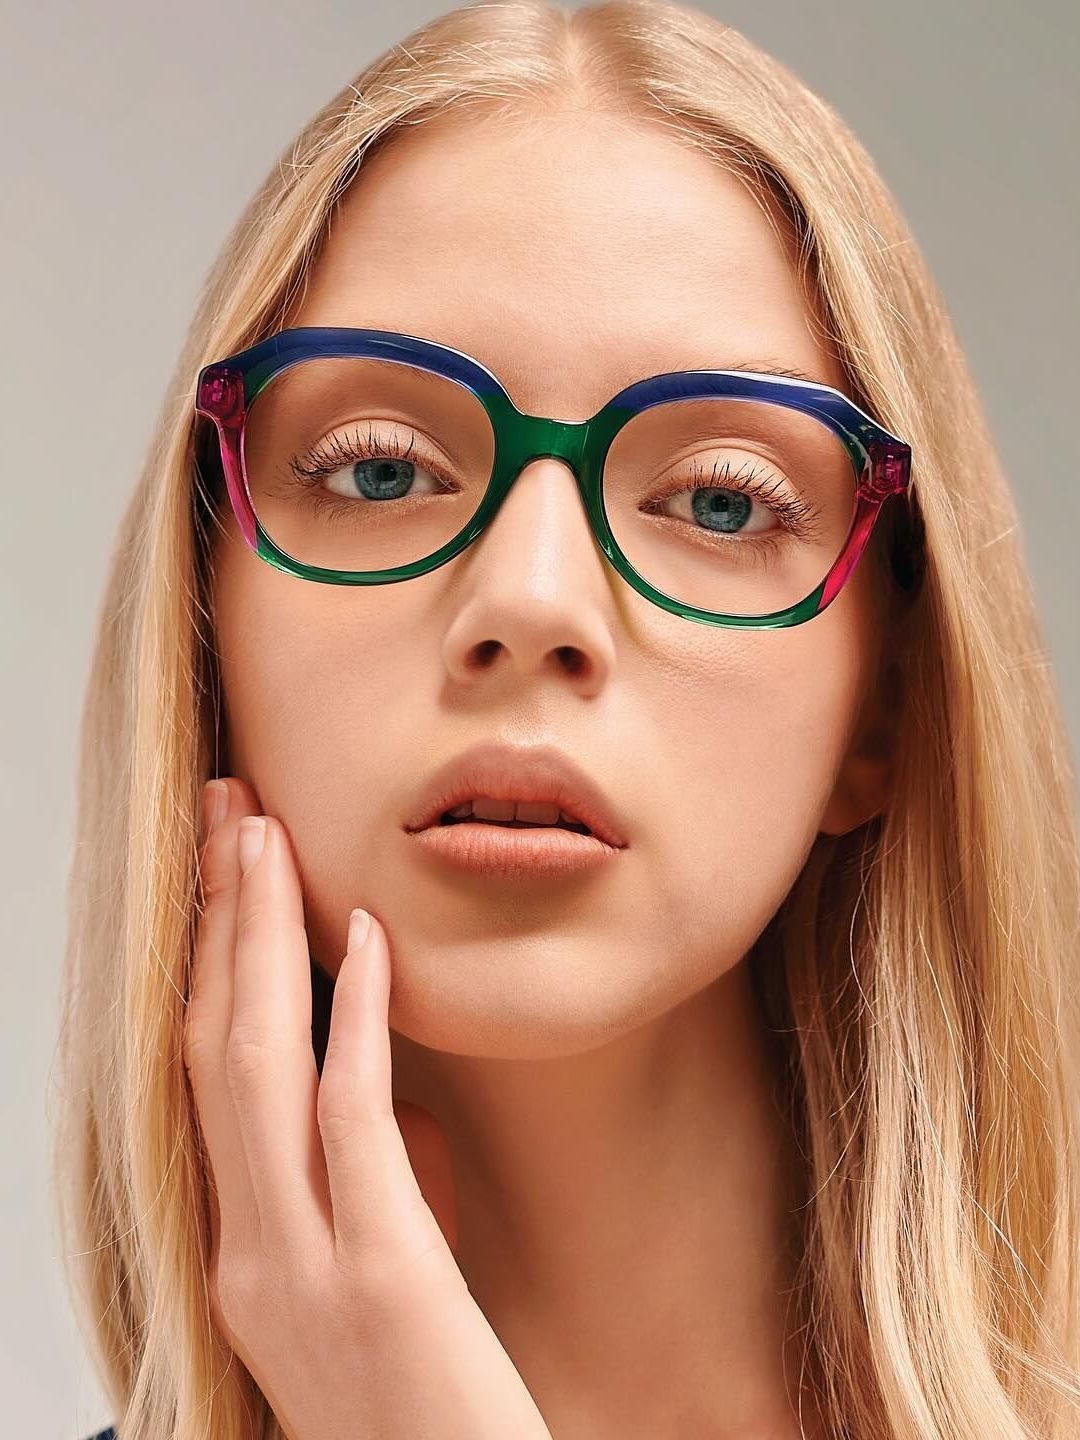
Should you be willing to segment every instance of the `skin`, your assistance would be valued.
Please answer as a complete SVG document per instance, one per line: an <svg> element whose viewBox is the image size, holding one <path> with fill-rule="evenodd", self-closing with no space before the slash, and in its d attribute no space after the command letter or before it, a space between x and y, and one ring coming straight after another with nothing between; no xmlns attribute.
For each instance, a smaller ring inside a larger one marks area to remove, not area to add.
<svg viewBox="0 0 1080 1440"><path fill-rule="evenodd" d="M556 1437L791 1437L816 1434L807 1396L798 1426L798 1354L784 1335L799 1161L773 1098L776 1060L750 988L745 956L796 880L819 833L843 834L884 807L890 775L875 682L881 639L867 558L823 616L784 631L745 631L701 626L662 611L624 584L593 541L570 469L548 457L526 467L490 528L462 556L419 580L373 588L319 585L283 576L249 551L230 514L216 554L214 595L228 770L252 811L275 817L292 841L311 956L329 977L339 974L351 908L369 908L389 937L393 1096L433 1115L448 1147L455 1195L454 1257ZM785 240L735 178L665 136L586 109L570 108L509 126L445 116L372 156L344 201L288 324L384 327L443 341L483 361L529 413L581 421L631 381L662 371L768 360L847 388ZM590 877L539 883L453 878L422 862L402 826L426 774L479 738L563 747L615 797L628 821L630 847Z"/></svg>

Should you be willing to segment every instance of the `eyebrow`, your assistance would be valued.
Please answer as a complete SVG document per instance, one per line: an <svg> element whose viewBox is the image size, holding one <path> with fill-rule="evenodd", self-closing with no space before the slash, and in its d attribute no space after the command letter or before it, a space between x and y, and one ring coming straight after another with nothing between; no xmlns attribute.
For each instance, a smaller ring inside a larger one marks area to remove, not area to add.
<svg viewBox="0 0 1080 1440"><path fill-rule="evenodd" d="M722 364L700 362L696 364L673 365L652 374L711 369L760 374L779 378L790 379L831 387L831 382L818 375L811 374L797 367L789 366L771 360L760 358ZM467 355L473 355L468 349L442 339L433 342L458 350ZM421 335L417 330L399 332Z"/></svg>
<svg viewBox="0 0 1080 1440"><path fill-rule="evenodd" d="M718 369L741 372L749 372L783 378L800 380L819 385L826 385L830 383L821 378L794 367L789 367L766 361L748 361L744 362L710 367Z"/></svg>

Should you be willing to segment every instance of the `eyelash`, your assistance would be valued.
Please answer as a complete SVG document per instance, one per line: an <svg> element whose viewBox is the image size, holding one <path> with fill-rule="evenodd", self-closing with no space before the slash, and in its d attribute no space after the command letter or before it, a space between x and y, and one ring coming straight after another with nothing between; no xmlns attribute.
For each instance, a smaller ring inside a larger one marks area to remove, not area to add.
<svg viewBox="0 0 1080 1440"><path fill-rule="evenodd" d="M714 462L711 472L694 462L687 480L648 503L658 505L679 495L703 488L733 488L764 504L779 520L783 528L795 538L810 539L819 510L807 501L790 493L781 493L782 480L765 467L750 466L745 472L741 470L731 477L731 461ZM748 538L764 544L777 535L774 531L763 534L755 534ZM733 479L739 483L734 486L723 483ZM773 479L773 487L768 487L768 479Z"/></svg>
<svg viewBox="0 0 1080 1440"><path fill-rule="evenodd" d="M733 488L720 483L734 478L739 483L735 488L764 504L778 519L783 529L796 538L810 538L819 511L804 499L790 494L778 493L783 482L766 468L752 466L731 476L731 461L715 462L710 472L695 464L684 482L656 497L648 504L658 505L682 494L702 488ZM357 429L351 441L335 434L321 442L322 447L302 460L294 456L289 463L292 471L305 487L316 487L319 482L345 465L374 457L412 460L433 476L446 492L455 489L455 481L438 462L415 453L415 433L404 446L395 432L390 439L375 439L370 425L365 440ZM755 534L738 543L769 544L777 538L777 531ZM333 498L319 497L335 514L350 508L356 503L342 498L336 508ZM771 488L767 485L770 478L775 482Z"/></svg>
<svg viewBox="0 0 1080 1440"><path fill-rule="evenodd" d="M317 450L302 463L297 456L290 461L290 469L304 485L314 485L346 464L355 463L374 456L402 459L417 459L414 453L415 434L411 434L407 445L402 446L395 431L391 440L375 439L370 426L366 441L360 438L360 430L356 431L353 441L344 443L336 434L321 442L325 449ZM420 456L417 462L448 489L454 486L453 478L438 463ZM354 502L344 501L348 506Z"/></svg>

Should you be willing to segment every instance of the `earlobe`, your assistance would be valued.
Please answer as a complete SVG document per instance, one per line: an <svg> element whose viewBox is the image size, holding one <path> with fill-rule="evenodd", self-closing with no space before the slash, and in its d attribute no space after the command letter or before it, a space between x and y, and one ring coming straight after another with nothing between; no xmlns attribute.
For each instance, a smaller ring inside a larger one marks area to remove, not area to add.
<svg viewBox="0 0 1080 1440"><path fill-rule="evenodd" d="M820 832L830 836L844 835L864 824L887 809L892 790L893 766L891 757L875 759L867 755L853 754L846 758L819 826Z"/></svg>
<svg viewBox="0 0 1080 1440"><path fill-rule="evenodd" d="M893 788L894 754L903 708L903 691L901 667L894 659L888 663L877 690L872 713L864 716L851 747L840 768L834 788L819 825L819 833L839 837L863 825L888 808Z"/></svg>

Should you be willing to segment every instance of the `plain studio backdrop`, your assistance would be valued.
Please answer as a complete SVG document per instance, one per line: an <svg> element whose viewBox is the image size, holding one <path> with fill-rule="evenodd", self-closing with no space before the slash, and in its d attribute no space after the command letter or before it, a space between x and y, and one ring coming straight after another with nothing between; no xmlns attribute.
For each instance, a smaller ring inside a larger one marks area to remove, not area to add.
<svg viewBox="0 0 1080 1440"><path fill-rule="evenodd" d="M248 196L300 125L375 55L448 6L309 0L184 0L4 2L2 40L4 321L2 587L4 770L3 1146L0 1377L5 1433L43 1440L72 1440L111 1419L87 1362L63 1286L48 1186L47 1087L52 1071L72 820L76 730L94 623L115 534L206 270ZM926 253L965 347L1017 496L1027 552L1075 747L1080 749L1080 503L1077 267L1080 9L1073 0L830 0L823 6L796 0L700 0L705 8L775 55L838 109L870 151Z"/></svg>

